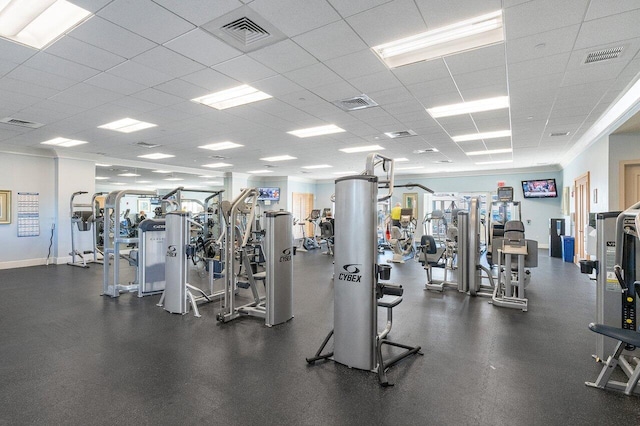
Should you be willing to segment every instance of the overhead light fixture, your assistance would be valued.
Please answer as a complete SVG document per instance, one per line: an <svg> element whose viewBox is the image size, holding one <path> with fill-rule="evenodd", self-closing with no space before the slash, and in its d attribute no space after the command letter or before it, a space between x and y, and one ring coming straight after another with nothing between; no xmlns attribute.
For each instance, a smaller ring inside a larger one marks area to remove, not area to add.
<svg viewBox="0 0 640 426"><path fill-rule="evenodd" d="M498 154L511 153L512 149L510 148L508 149L498 149L490 150L478 151L466 152L465 154L469 156L488 155Z"/></svg>
<svg viewBox="0 0 640 426"><path fill-rule="evenodd" d="M490 98L474 101L440 106L426 109L429 114L434 118L446 117L479 112L501 109L509 107L509 96L501 96L499 97Z"/></svg>
<svg viewBox="0 0 640 426"><path fill-rule="evenodd" d="M422 166L413 166L409 167L398 167L394 169L396 170L409 170L424 169L424 167Z"/></svg>
<svg viewBox="0 0 640 426"><path fill-rule="evenodd" d="M118 174L118 176L127 177L137 177L141 176L139 174L131 173L120 173L122 174Z"/></svg>
<svg viewBox="0 0 640 426"><path fill-rule="evenodd" d="M281 156L276 156L260 158L261 161L273 162L291 160L297 159L297 157L295 157L288 155L279 155Z"/></svg>
<svg viewBox="0 0 640 426"><path fill-rule="evenodd" d="M138 158L142 158L156 160L171 158L175 157L175 155L166 154L162 153L153 153L151 154L139 155Z"/></svg>
<svg viewBox="0 0 640 426"><path fill-rule="evenodd" d="M168 181L181 181L185 179L174 177L170 177L172 178L166 178L163 180Z"/></svg>
<svg viewBox="0 0 640 426"><path fill-rule="evenodd" d="M215 151L228 149L240 147L244 146L230 141L223 141L225 142L214 143L202 146L199 146L199 148Z"/></svg>
<svg viewBox="0 0 640 426"><path fill-rule="evenodd" d="M200 103L216 109L221 110L262 100L271 98L272 96L247 85L242 85L233 88L213 93L192 99L193 102Z"/></svg>
<svg viewBox="0 0 640 426"><path fill-rule="evenodd" d="M152 183L152 181L144 180L140 180L135 183L142 184L147 184Z"/></svg>
<svg viewBox="0 0 640 426"><path fill-rule="evenodd" d="M502 10L493 12L412 36L376 46L372 49L386 64L390 68L433 59L482 47L504 41L502 14Z"/></svg>
<svg viewBox="0 0 640 426"><path fill-rule="evenodd" d="M495 161L477 162L474 164L479 165L485 165L498 164L502 164L511 163L514 161L512 160L498 160L500 161Z"/></svg>
<svg viewBox="0 0 640 426"><path fill-rule="evenodd" d="M114 185L125 185L125 183L123 182L112 182L109 184Z"/></svg>
<svg viewBox="0 0 640 426"><path fill-rule="evenodd" d="M249 174L258 174L271 173L274 171L270 170L263 169L261 170L256 170L246 172Z"/></svg>
<svg viewBox="0 0 640 426"><path fill-rule="evenodd" d="M214 168L231 167L232 165L233 164L224 163L220 162L219 163L215 163L205 164L201 166L203 167Z"/></svg>
<svg viewBox="0 0 640 426"><path fill-rule="evenodd" d="M95 180L107 180L110 178L108 177L97 176L96 175Z"/></svg>
<svg viewBox="0 0 640 426"><path fill-rule="evenodd" d="M332 168L333 166L325 164L323 164L319 165L305 166L301 167L304 169L317 169Z"/></svg>
<svg viewBox="0 0 640 426"><path fill-rule="evenodd" d="M404 158L400 158L392 159L396 162L405 162L410 161L408 160L410 159L402 157Z"/></svg>
<svg viewBox="0 0 640 426"><path fill-rule="evenodd" d="M125 118L120 120L119 120L99 126L97 127L100 128L117 131L125 133L129 133L157 126L158 125L152 123L144 122L130 118Z"/></svg>
<svg viewBox="0 0 640 426"><path fill-rule="evenodd" d="M112 167L112 165L108 164L96 163L95 166L102 167Z"/></svg>
<svg viewBox="0 0 640 426"><path fill-rule="evenodd" d="M38 49L42 49L76 26L80 24L92 14L88 11L64 0L43 0L39 1L31 0L2 0L0 4L0 36L9 40Z"/></svg>
<svg viewBox="0 0 640 426"><path fill-rule="evenodd" d="M347 153L354 153L372 151L380 150L384 150L384 148L378 145L368 145L370 146L365 146L346 148L340 149L340 151Z"/></svg>
<svg viewBox="0 0 640 426"><path fill-rule="evenodd" d="M218 181L204 181L205 184L214 185L222 185L222 182Z"/></svg>
<svg viewBox="0 0 640 426"><path fill-rule="evenodd" d="M455 142L461 142L475 140L494 139L492 138L511 137L511 130L504 130L502 131L497 131L480 133L468 134L465 135L453 136L452 139Z"/></svg>
<svg viewBox="0 0 640 426"><path fill-rule="evenodd" d="M79 145L88 143L87 141L75 140L61 137L57 137L57 138L52 139L42 142L41 143L41 144L57 146L62 147L71 147Z"/></svg>
<svg viewBox="0 0 640 426"><path fill-rule="evenodd" d="M151 172L156 173L164 174L171 173L171 171L167 170L155 170Z"/></svg>
<svg viewBox="0 0 640 426"><path fill-rule="evenodd" d="M287 132L289 134L302 138L332 134L338 133L345 132L345 130L335 125L332 124L328 125L314 127L296 130Z"/></svg>

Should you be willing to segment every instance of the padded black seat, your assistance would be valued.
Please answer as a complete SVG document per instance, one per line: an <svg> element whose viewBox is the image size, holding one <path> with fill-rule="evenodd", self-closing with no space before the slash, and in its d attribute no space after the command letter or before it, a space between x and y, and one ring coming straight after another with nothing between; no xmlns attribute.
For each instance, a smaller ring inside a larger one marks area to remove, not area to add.
<svg viewBox="0 0 640 426"><path fill-rule="evenodd" d="M377 305L380 307L388 308L392 308L398 305L403 300L401 296L388 296L386 295L381 298L377 300Z"/></svg>
<svg viewBox="0 0 640 426"><path fill-rule="evenodd" d="M601 324L590 323L588 328L592 331L623 342L635 346L640 346L640 333L634 330L623 329L607 325Z"/></svg>

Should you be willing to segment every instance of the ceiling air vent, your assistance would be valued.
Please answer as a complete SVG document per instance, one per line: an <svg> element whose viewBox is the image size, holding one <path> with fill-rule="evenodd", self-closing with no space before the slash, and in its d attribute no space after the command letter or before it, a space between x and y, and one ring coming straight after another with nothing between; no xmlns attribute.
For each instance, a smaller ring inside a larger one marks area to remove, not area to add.
<svg viewBox="0 0 640 426"><path fill-rule="evenodd" d="M435 148L429 148L425 149L414 150L413 153L414 154L422 154L429 153L440 152Z"/></svg>
<svg viewBox="0 0 640 426"><path fill-rule="evenodd" d="M158 144L145 143L147 142L139 141L141 142L137 142L136 145L145 148L150 149L160 147L158 146L162 146Z"/></svg>
<svg viewBox="0 0 640 426"><path fill-rule="evenodd" d="M272 168L276 168L277 166L269 164L265 164L267 165L264 165L264 167L269 169Z"/></svg>
<svg viewBox="0 0 640 426"><path fill-rule="evenodd" d="M348 111L352 111L364 109L378 106L378 104L365 94L351 98L334 101L332 103L337 106L343 110Z"/></svg>
<svg viewBox="0 0 640 426"><path fill-rule="evenodd" d="M17 126L35 129L42 127L44 124L17 119L15 118L8 117L0 119L0 123L12 124Z"/></svg>
<svg viewBox="0 0 640 426"><path fill-rule="evenodd" d="M202 29L219 38L233 47L240 50L245 53L260 49L266 46L285 39L286 35L279 31L276 27L246 5L236 9L231 12L202 25Z"/></svg>
<svg viewBox="0 0 640 426"><path fill-rule="evenodd" d="M208 157L208 158L216 160L222 160L227 159L230 157L226 157L221 155L212 155Z"/></svg>
<svg viewBox="0 0 640 426"><path fill-rule="evenodd" d="M568 136L570 132L566 131L568 132L551 132L549 136L553 137L557 137Z"/></svg>
<svg viewBox="0 0 640 426"><path fill-rule="evenodd" d="M452 160L437 160L439 161L435 161L435 163L452 163Z"/></svg>
<svg viewBox="0 0 640 426"><path fill-rule="evenodd" d="M605 49L589 53L588 53L584 62L586 64L604 61L617 58L621 53L624 47L620 46L618 47Z"/></svg>
<svg viewBox="0 0 640 426"><path fill-rule="evenodd" d="M405 130L401 131L389 132L384 133L386 136L393 139L400 138L408 137L417 135L417 133L412 130Z"/></svg>

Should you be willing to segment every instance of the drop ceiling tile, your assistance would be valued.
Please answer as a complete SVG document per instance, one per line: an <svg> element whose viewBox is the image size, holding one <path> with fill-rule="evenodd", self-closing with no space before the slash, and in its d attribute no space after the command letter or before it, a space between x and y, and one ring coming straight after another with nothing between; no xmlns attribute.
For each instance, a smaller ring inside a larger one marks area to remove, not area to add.
<svg viewBox="0 0 640 426"><path fill-rule="evenodd" d="M13 92L43 99L49 98L59 93L59 90L33 84L29 82L19 80L7 77L0 78L0 90Z"/></svg>
<svg viewBox="0 0 640 426"><path fill-rule="evenodd" d="M276 72L266 67L257 61L246 55L242 55L212 67L217 71L244 83L249 83L271 77L277 74Z"/></svg>
<svg viewBox="0 0 640 426"><path fill-rule="evenodd" d="M511 129L511 125L510 120L508 116L504 117L491 119L482 119L474 118L475 123L479 132L489 132L494 131L507 130Z"/></svg>
<svg viewBox="0 0 640 426"><path fill-rule="evenodd" d="M119 77L115 75L104 72L84 81L85 83L118 93L125 95L130 95L145 89L147 86Z"/></svg>
<svg viewBox="0 0 640 426"><path fill-rule="evenodd" d="M182 77L181 79L195 85L209 90L213 92L226 89L240 85L240 82L214 70L210 69L204 69Z"/></svg>
<svg viewBox="0 0 640 426"><path fill-rule="evenodd" d="M461 99L456 86L454 82L450 77L416 84L407 86L407 89L420 100L432 98L439 95L448 95L454 93L457 95L457 99ZM423 102L426 108L443 104L439 103ZM462 100L455 100L449 103L459 102Z"/></svg>
<svg viewBox="0 0 640 426"><path fill-rule="evenodd" d="M369 48L364 50L326 61L323 63L343 78L348 79L364 76L388 70L388 69Z"/></svg>
<svg viewBox="0 0 640 426"><path fill-rule="evenodd" d="M350 98L361 94L362 92L345 81L342 80L316 87L310 89L313 93L329 102L342 99Z"/></svg>
<svg viewBox="0 0 640 426"><path fill-rule="evenodd" d="M159 90L166 93L179 97L185 100L189 100L198 97L206 95L206 90L199 86L194 85L188 82L181 79L175 79L155 86L155 89Z"/></svg>
<svg viewBox="0 0 640 426"><path fill-rule="evenodd" d="M175 96L153 88L148 88L148 89L134 93L133 97L141 99L163 106L168 106L177 104L183 102L184 100L183 98Z"/></svg>
<svg viewBox="0 0 640 426"><path fill-rule="evenodd" d="M614 2L611 2L607 0L591 0L585 17L585 21L588 21L612 15L619 14L635 10L640 8L640 4L635 0L618 0Z"/></svg>
<svg viewBox="0 0 640 426"><path fill-rule="evenodd" d="M191 60L162 46L158 46L135 57L131 60L152 69L173 77L179 77L204 69L203 65L197 62Z"/></svg>
<svg viewBox="0 0 640 426"><path fill-rule="evenodd" d="M272 96L277 97L302 90L302 87L281 75L279 75L269 78L253 82L252 81L252 86L271 95Z"/></svg>
<svg viewBox="0 0 640 426"><path fill-rule="evenodd" d="M404 87L395 88L386 90L376 91L369 93L367 95L379 104L383 106L396 103L403 102L415 103L416 102L422 105L414 96L411 92Z"/></svg>
<svg viewBox="0 0 640 426"><path fill-rule="evenodd" d="M72 31L68 36L105 50L115 54L129 59L157 45L155 43L146 39L98 16L95 16L86 22Z"/></svg>
<svg viewBox="0 0 640 426"><path fill-rule="evenodd" d="M384 4L347 18L346 20L350 25L370 47L389 42L423 32L427 30L424 20L413 0L397 0L393 2Z"/></svg>
<svg viewBox="0 0 640 426"><path fill-rule="evenodd" d="M82 81L100 73L100 71L62 58L41 51L23 63L25 65L38 70L50 73L74 80Z"/></svg>
<svg viewBox="0 0 640 426"><path fill-rule="evenodd" d="M160 107L156 104L142 100L143 99L134 98L130 96L125 96L110 103L116 105L122 109L123 111L122 115L118 114L114 115L110 120L105 118L105 122L110 122L115 120L120 119L129 115L132 118L138 119L138 118L127 113L130 111L135 111L136 113L140 113L154 110Z"/></svg>
<svg viewBox="0 0 640 426"><path fill-rule="evenodd" d="M403 85L395 76L391 71L384 71L379 73L369 75L350 79L350 84L351 84L363 93L367 93L379 90L383 90L396 88Z"/></svg>
<svg viewBox="0 0 640 426"><path fill-rule="evenodd" d="M57 75L25 66L19 66L5 76L32 84L46 87L57 90L64 90L78 83L79 81L70 79Z"/></svg>
<svg viewBox="0 0 640 426"><path fill-rule="evenodd" d="M485 144L488 150L504 149L508 149L512 148L512 144L510 140L508 139L504 139L502 140L487 140L486 139Z"/></svg>
<svg viewBox="0 0 640 426"><path fill-rule="evenodd" d="M561 28L515 39L509 38L506 44L506 53L508 64L550 56L561 53L571 52L580 29L580 25L572 25Z"/></svg>
<svg viewBox="0 0 640 426"><path fill-rule="evenodd" d="M497 64L501 64L505 62L505 47L503 43L473 50L449 56L443 59L453 75L483 70L495 67Z"/></svg>
<svg viewBox="0 0 640 426"><path fill-rule="evenodd" d="M417 5L430 30L453 24L460 21L496 11L501 9L502 5L500 0L485 0L480 2L471 0L447 2L441 2L430 0L416 0Z"/></svg>
<svg viewBox="0 0 640 426"><path fill-rule="evenodd" d="M71 37L63 37L55 43L47 48L47 53L96 69L104 71L125 61L125 58L78 40Z"/></svg>
<svg viewBox="0 0 640 426"><path fill-rule="evenodd" d="M611 43L615 43L624 40L640 37L640 29L638 25L640 18L640 9L636 9L628 12L594 20L585 22L582 25L575 44L575 49L579 49Z"/></svg>
<svg viewBox="0 0 640 426"><path fill-rule="evenodd" d="M342 80L338 75L323 64L319 63L286 73L285 72L284 76L296 83L308 89L332 83L338 82Z"/></svg>
<svg viewBox="0 0 640 426"><path fill-rule="evenodd" d="M303 48L313 56L321 61L331 59L364 50L368 47L349 26L345 22L341 20L305 33L293 38L293 41Z"/></svg>
<svg viewBox="0 0 640 426"><path fill-rule="evenodd" d="M328 115L334 114L338 108L334 105L327 102L317 103L305 106L300 108L309 114L315 117L320 118L324 117Z"/></svg>
<svg viewBox="0 0 640 426"><path fill-rule="evenodd" d="M560 2L553 0L537 0L506 9L504 13L506 34L507 39L513 39L531 35L575 24L581 23L588 6L589 0L567 0Z"/></svg>
<svg viewBox="0 0 640 426"><path fill-rule="evenodd" d="M212 66L223 62L241 55L243 53L232 47L206 32L198 28L196 28L164 44L164 46L178 53L207 66Z"/></svg>
<svg viewBox="0 0 640 426"><path fill-rule="evenodd" d="M181 17L187 21L199 26L219 17L241 6L242 2L235 0L217 0L213 3L209 0L191 0L187 1L181 0L152 0L155 2Z"/></svg>
<svg viewBox="0 0 640 426"><path fill-rule="evenodd" d="M298 0L255 0L250 3L250 8L257 12L289 37L292 37L325 25L340 19L340 17L334 9L324 0L305 0L303 3Z"/></svg>
<svg viewBox="0 0 640 426"><path fill-rule="evenodd" d="M570 52L563 53L539 58L531 60L508 64L509 76L510 81L526 80L540 76L565 72L569 60Z"/></svg>
<svg viewBox="0 0 640 426"><path fill-rule="evenodd" d="M449 134L454 135L466 134L473 133L477 133L477 130L469 114L465 114L467 115L463 115L448 117L441 117L436 120Z"/></svg>
<svg viewBox="0 0 640 426"><path fill-rule="evenodd" d="M57 102L68 104L85 108L93 108L100 105L120 99L122 95L118 93L87 84L80 83L50 98Z"/></svg>
<svg viewBox="0 0 640 426"><path fill-rule="evenodd" d="M172 77L166 74L133 61L129 60L109 70L108 73L148 86L154 86L172 79Z"/></svg>
<svg viewBox="0 0 640 426"><path fill-rule="evenodd" d="M460 91L461 91L478 87L490 86L504 84L507 80L506 70L504 66L500 66L492 68L473 72L462 74L454 74L454 79L456 84Z"/></svg>
<svg viewBox="0 0 640 426"><path fill-rule="evenodd" d="M562 84L563 86L584 84L587 83L609 80L614 80L620 72L621 68L617 69L610 67L596 67L598 66L590 67L586 66L580 69L568 70L565 74Z"/></svg>
<svg viewBox="0 0 640 426"><path fill-rule="evenodd" d="M445 78L450 76L450 72L442 58L420 62L392 69L393 72L404 85L409 85L427 81Z"/></svg>
<svg viewBox="0 0 640 426"><path fill-rule="evenodd" d="M107 6L99 11L97 15L111 22L150 40L161 44L170 40L195 28L195 26L162 7L149 0L115 0Z"/></svg>
<svg viewBox="0 0 640 426"><path fill-rule="evenodd" d="M314 57L290 39L286 39L277 43L273 44L252 52L248 53L249 56L266 66L280 73L286 72L301 68L318 62Z"/></svg>

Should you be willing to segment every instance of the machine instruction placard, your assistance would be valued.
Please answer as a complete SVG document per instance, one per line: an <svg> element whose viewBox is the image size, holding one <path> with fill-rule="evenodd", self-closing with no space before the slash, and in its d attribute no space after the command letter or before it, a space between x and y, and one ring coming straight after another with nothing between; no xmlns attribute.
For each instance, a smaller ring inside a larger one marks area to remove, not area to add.
<svg viewBox="0 0 640 426"><path fill-rule="evenodd" d="M39 236L40 232L39 213L39 193L32 193L18 192L17 197L17 229L18 237L26 237Z"/></svg>
<svg viewBox="0 0 640 426"><path fill-rule="evenodd" d="M606 241L606 266L607 264L606 273L606 291L612 291L619 292L621 289L617 279L614 272L615 259L616 249L616 245L615 241Z"/></svg>

